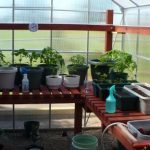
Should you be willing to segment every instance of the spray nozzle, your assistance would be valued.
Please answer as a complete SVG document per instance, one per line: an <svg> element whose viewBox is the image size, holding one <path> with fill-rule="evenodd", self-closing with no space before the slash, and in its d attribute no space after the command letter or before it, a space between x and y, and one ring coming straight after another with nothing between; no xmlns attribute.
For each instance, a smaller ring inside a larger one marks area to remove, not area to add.
<svg viewBox="0 0 150 150"><path fill-rule="evenodd" d="M110 90L110 93L113 93L115 90L115 85L111 86L109 90Z"/></svg>

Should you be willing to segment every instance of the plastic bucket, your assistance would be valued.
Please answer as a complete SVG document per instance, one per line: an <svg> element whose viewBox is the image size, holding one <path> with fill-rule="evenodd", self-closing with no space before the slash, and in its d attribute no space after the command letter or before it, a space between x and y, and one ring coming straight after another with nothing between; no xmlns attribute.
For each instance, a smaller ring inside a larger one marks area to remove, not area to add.
<svg viewBox="0 0 150 150"><path fill-rule="evenodd" d="M98 140L95 136L89 135L77 135L73 137L72 140L72 150L96 150L98 146Z"/></svg>

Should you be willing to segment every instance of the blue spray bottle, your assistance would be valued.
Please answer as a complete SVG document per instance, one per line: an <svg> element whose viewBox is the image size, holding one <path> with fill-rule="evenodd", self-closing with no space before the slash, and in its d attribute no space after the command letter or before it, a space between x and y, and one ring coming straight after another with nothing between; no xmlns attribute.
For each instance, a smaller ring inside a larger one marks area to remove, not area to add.
<svg viewBox="0 0 150 150"><path fill-rule="evenodd" d="M109 91L109 95L106 99L106 112L109 113L115 113L116 111L116 100L113 94L113 93L115 90L115 85L114 85L110 87Z"/></svg>

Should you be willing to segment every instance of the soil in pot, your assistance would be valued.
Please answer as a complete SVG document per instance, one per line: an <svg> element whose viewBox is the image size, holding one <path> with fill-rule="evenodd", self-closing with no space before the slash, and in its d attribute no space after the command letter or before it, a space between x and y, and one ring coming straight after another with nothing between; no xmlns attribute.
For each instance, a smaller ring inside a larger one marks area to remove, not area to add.
<svg viewBox="0 0 150 150"><path fill-rule="evenodd" d="M79 82L80 86L85 84L84 83L87 73L89 67L86 65L69 65L67 66L69 74L74 75L79 75L80 77L80 84Z"/></svg>
<svg viewBox="0 0 150 150"><path fill-rule="evenodd" d="M42 78L41 79L41 83L42 85L46 85L46 76L49 75L56 75L58 71L58 65L55 65L51 64L53 65L48 64L50 65L46 64L40 64L37 66L43 68Z"/></svg>
<svg viewBox="0 0 150 150"><path fill-rule="evenodd" d="M23 75L21 74L20 69L22 67L29 67L29 65L27 64L12 64L9 66L16 67L17 67L17 70L15 78L15 85L20 86L22 82Z"/></svg>
<svg viewBox="0 0 150 150"><path fill-rule="evenodd" d="M140 95L144 97L148 97L150 96L146 94L137 88L133 88L131 89Z"/></svg>

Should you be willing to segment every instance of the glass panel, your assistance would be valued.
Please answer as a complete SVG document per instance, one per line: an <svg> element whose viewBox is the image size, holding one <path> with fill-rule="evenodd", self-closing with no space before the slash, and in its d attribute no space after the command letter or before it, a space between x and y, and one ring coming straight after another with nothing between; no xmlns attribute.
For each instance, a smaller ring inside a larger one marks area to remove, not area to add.
<svg viewBox="0 0 150 150"><path fill-rule="evenodd" d="M105 24L106 22L106 13L94 12L90 12L89 15L89 23L94 24Z"/></svg>
<svg viewBox="0 0 150 150"><path fill-rule="evenodd" d="M0 30L0 36L1 34L0 39L0 46L1 50L5 50L12 49L12 31L4 30Z"/></svg>
<svg viewBox="0 0 150 150"><path fill-rule="evenodd" d="M140 35L139 38L139 53L137 53L141 56L149 57L150 59L150 49L149 51L150 45L150 36L148 35Z"/></svg>
<svg viewBox="0 0 150 150"><path fill-rule="evenodd" d="M51 21L51 13L50 11L46 11L45 9L45 11L39 10L15 10L15 22L24 23L50 23Z"/></svg>
<svg viewBox="0 0 150 150"><path fill-rule="evenodd" d="M92 31L94 32L90 31L89 34L89 52L93 52L100 53L104 51L105 41L104 43L105 37L105 33L103 32L97 32L99 31L96 32ZM97 54L96 54L92 57L96 57Z"/></svg>
<svg viewBox="0 0 150 150"><path fill-rule="evenodd" d="M150 2L149 0L133 0L139 5L147 5L148 4L149 6Z"/></svg>
<svg viewBox="0 0 150 150"><path fill-rule="evenodd" d="M51 5L51 0L15 0L15 7L50 7Z"/></svg>
<svg viewBox="0 0 150 150"><path fill-rule="evenodd" d="M143 7L145 8L141 8L140 11L140 25L143 26L149 26L150 25L150 21L149 17L150 15L150 11L149 7Z"/></svg>
<svg viewBox="0 0 150 150"><path fill-rule="evenodd" d="M82 32L74 31L53 31L53 44L52 42L53 48L60 50L58 51L79 51L77 52L82 51L86 51L87 41L87 32L81 31Z"/></svg>
<svg viewBox="0 0 150 150"><path fill-rule="evenodd" d="M15 49L26 48L24 49L31 50L35 50L33 49L39 50L44 49L42 48L46 47L50 45L50 32L48 31L39 31L35 32L25 31L15 31Z"/></svg>
<svg viewBox="0 0 150 150"><path fill-rule="evenodd" d="M0 11L0 23L11 23L12 21L12 9L8 8L1 8Z"/></svg>
<svg viewBox="0 0 150 150"><path fill-rule="evenodd" d="M129 0L113 0L117 2L115 3L117 3L123 7L126 8L131 7L135 7L136 5Z"/></svg>
<svg viewBox="0 0 150 150"><path fill-rule="evenodd" d="M77 12L63 11L54 11L53 14L54 17L53 20L54 23L87 23L88 21L88 13L84 12Z"/></svg>
<svg viewBox="0 0 150 150"><path fill-rule="evenodd" d="M54 8L54 9L69 10L85 10L83 11L88 10L88 0L81 0L83 1L79 0L65 0L65 1L60 3L60 0L53 0Z"/></svg>
<svg viewBox="0 0 150 150"><path fill-rule="evenodd" d="M126 11L125 12L125 25L138 25L138 9L131 9Z"/></svg>
<svg viewBox="0 0 150 150"><path fill-rule="evenodd" d="M150 61L141 59L139 59L138 62L137 66L138 64L138 74L137 78L138 76L138 81L143 82L145 82L150 83L150 77L149 79L150 75L150 71L149 67L150 65Z"/></svg>
<svg viewBox="0 0 150 150"><path fill-rule="evenodd" d="M0 3L0 7L12 7L13 1L14 0L1 0Z"/></svg>

